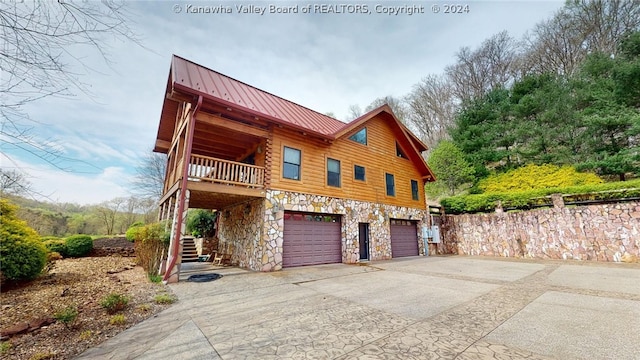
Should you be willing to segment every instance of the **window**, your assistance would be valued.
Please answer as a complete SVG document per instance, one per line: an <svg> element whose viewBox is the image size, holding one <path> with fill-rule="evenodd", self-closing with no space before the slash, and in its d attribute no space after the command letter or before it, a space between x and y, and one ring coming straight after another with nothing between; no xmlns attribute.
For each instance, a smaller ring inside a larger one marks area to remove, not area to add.
<svg viewBox="0 0 640 360"><path fill-rule="evenodd" d="M300 174L301 154L300 150L291 148L284 146L283 167L283 177L289 179L300 180Z"/></svg>
<svg viewBox="0 0 640 360"><path fill-rule="evenodd" d="M367 145L367 133L366 128L361 129L361 130L349 137L350 140L366 145Z"/></svg>
<svg viewBox="0 0 640 360"><path fill-rule="evenodd" d="M392 174L386 173L386 194L389 196L395 196L395 186L394 175Z"/></svg>
<svg viewBox="0 0 640 360"><path fill-rule="evenodd" d="M415 200L419 200L419 192L418 181L414 180L411 180L411 185L412 199Z"/></svg>
<svg viewBox="0 0 640 360"><path fill-rule="evenodd" d="M355 165L354 166L354 179L357 180L365 181L365 169L363 166Z"/></svg>
<svg viewBox="0 0 640 360"><path fill-rule="evenodd" d="M327 161L327 185L336 187L340 187L340 161L328 158Z"/></svg>
<svg viewBox="0 0 640 360"><path fill-rule="evenodd" d="M397 142L396 143L396 152L398 157L407 159L408 158L401 148Z"/></svg>

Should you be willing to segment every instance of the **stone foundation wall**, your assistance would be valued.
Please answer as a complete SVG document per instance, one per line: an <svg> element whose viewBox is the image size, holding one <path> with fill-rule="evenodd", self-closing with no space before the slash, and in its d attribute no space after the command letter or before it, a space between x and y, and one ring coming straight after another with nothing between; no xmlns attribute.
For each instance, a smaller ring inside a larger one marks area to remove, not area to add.
<svg viewBox="0 0 640 360"><path fill-rule="evenodd" d="M569 208L560 203L553 208L509 213L448 215L442 217L442 252L456 254L512 257L609 261L618 262L622 261L635 262L640 256L640 201L614 204L581 206Z"/></svg>
<svg viewBox="0 0 640 360"><path fill-rule="evenodd" d="M284 211L293 211L341 215L343 263L358 263L359 258L358 222L369 223L370 237L370 260L380 260L392 258L390 236L390 219L401 219L417 221L419 239L422 223L426 224L427 218L425 209L407 208L331 197L273 190L268 190L265 199L241 205L222 211L219 225L220 251L225 254L231 254L232 263L257 271L276 271L282 269L282 255L284 227ZM420 254L424 254L423 241L419 241Z"/></svg>
<svg viewBox="0 0 640 360"><path fill-rule="evenodd" d="M231 256L231 264L254 270L261 270L261 263L256 259L257 248L260 244L263 224L264 204L263 198L231 207L221 211L218 226L218 251L222 254Z"/></svg>

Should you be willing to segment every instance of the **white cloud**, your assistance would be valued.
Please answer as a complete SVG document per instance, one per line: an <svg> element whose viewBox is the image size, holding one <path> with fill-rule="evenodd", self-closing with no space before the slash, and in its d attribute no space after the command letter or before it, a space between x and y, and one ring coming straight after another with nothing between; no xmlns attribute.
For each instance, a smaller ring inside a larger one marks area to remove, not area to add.
<svg viewBox="0 0 640 360"><path fill-rule="evenodd" d="M122 167L108 167L95 174L83 174L68 172L39 165L35 165L21 161L15 158L8 159L0 153L0 162L5 170L16 166L25 171L34 191L46 196L40 200L59 202L67 202L81 204L97 204L118 197L129 196L127 186L131 178Z"/></svg>
<svg viewBox="0 0 640 360"><path fill-rule="evenodd" d="M176 54L249 84L323 113L330 111L345 119L350 105L356 104L363 108L376 98L388 95L403 97L426 75L442 73L446 65L453 63L455 53L463 46L475 46L490 36L506 29L516 38L561 7L564 1L473 1L468 14L419 14L407 16L329 14L301 15L175 14L172 9L175 2L131 2L133 27L140 36L144 48L130 42L108 42L112 66L108 67L97 53L73 53L99 71L86 73L86 69L77 69L82 81L90 87L92 97L79 92L75 98L46 98L26 108L32 118L40 122L37 128L39 137L57 139L66 156L86 161L67 164L77 172L67 173L43 167L38 159L22 156L23 165L32 170L38 189L62 201L93 203L126 194L127 174L132 173L140 155L152 148L155 140L172 53ZM416 1L428 10L431 2ZM97 168L87 167L87 161ZM79 174L88 170L93 174Z"/></svg>

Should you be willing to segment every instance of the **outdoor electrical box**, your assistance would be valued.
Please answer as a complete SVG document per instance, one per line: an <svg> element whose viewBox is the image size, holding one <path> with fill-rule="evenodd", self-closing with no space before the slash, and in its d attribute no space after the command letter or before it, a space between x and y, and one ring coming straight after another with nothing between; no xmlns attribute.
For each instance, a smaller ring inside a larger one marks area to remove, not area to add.
<svg viewBox="0 0 640 360"><path fill-rule="evenodd" d="M431 229L431 242L434 243L440 243L440 233L439 228L437 225L433 225Z"/></svg>

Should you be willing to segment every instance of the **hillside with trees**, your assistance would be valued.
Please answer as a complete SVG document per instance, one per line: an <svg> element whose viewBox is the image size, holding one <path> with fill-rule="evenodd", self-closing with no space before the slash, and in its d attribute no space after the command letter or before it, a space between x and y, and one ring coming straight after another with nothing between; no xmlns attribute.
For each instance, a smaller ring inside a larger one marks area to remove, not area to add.
<svg viewBox="0 0 640 360"><path fill-rule="evenodd" d="M427 74L404 96L381 96L364 108L364 112L384 103L389 104L398 118L417 134L430 148L427 161L434 169L438 182L427 186L430 198L482 191L477 185L481 179L532 164L541 165L571 166L580 171L594 173L606 181L634 179L640 172L640 0L618 1L600 1L570 0L549 18L538 23L519 39L505 31L492 35L476 47L462 46L451 63L440 74ZM165 158L153 154L142 160L138 180L131 184L137 195L90 206L40 203L27 200L31 191L28 182L17 173L2 173L0 179L0 191L11 194L20 207L19 215L43 236L79 233L121 234L136 221L148 221L155 217L155 200L160 196ZM353 119L363 113L359 105L351 105L348 116Z"/></svg>
<svg viewBox="0 0 640 360"><path fill-rule="evenodd" d="M575 167L579 171L592 173L607 181L623 181L640 175L640 1L593 1L571 0L551 17L537 24L518 40L506 31L493 35L475 48L464 46L456 53L454 62L440 74L429 74L414 86L411 92L400 99L391 97L393 110L430 148L427 160L439 180L426 186L431 199L468 192L483 192L476 184L491 174L499 174L531 164ZM457 164L452 169L441 164Z"/></svg>

